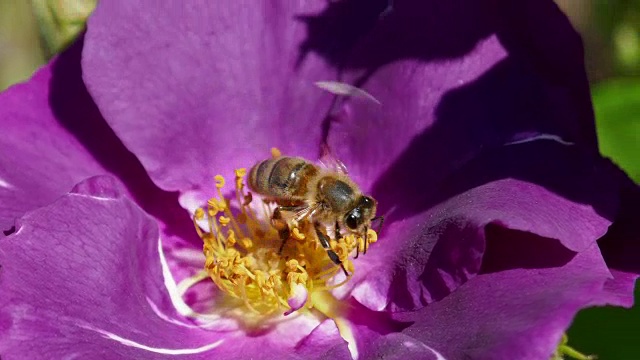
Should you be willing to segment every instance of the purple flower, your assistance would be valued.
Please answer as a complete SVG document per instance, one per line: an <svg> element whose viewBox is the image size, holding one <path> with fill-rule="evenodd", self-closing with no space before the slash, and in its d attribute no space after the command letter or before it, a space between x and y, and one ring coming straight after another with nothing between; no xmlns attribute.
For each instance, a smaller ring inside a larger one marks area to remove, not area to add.
<svg viewBox="0 0 640 360"><path fill-rule="evenodd" d="M5 359L99 358L103 359L212 358L241 359L375 358L396 359L549 359L576 312L583 307L608 304L631 307L633 284L640 269L631 257L638 248L638 210L640 191L614 165L599 157L579 38L552 1L397 1L392 11L381 15L387 1L232 2L136 1L102 1L89 21L86 36L35 74L31 80L0 94L0 226L7 236L0 240L0 355ZM235 300L211 281L196 282L206 260L190 216L216 193L215 174L232 179L234 170L267 158L272 146L286 153L315 160L324 141L349 168L351 177L376 199L386 220L378 240L366 255L353 260L353 278L329 293L294 281L280 315L265 318L249 311L260 296L242 294ZM355 84L382 103L336 96L313 85L320 80Z"/></svg>

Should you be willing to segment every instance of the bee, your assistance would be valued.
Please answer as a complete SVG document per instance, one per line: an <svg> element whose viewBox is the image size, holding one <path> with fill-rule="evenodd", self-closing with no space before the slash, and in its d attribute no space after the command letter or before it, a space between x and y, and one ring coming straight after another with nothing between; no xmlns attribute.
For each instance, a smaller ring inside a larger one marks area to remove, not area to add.
<svg viewBox="0 0 640 360"><path fill-rule="evenodd" d="M291 219L297 221L307 220L312 223L321 246L326 250L329 258L343 269L344 273L348 276L347 272L336 253L330 248L330 238L321 230L334 226L335 241L340 238L342 229L365 237L364 254L367 246L366 236L373 220L383 221L382 217L376 217L377 201L370 196L364 195L357 184L351 180L343 163L327 154L321 159L322 167L300 157L281 156L260 161L252 167L248 175L248 182L249 189L278 205L273 214L272 222L280 222L282 226L277 226L282 240L281 252L289 235L289 226L282 213L292 214Z"/></svg>

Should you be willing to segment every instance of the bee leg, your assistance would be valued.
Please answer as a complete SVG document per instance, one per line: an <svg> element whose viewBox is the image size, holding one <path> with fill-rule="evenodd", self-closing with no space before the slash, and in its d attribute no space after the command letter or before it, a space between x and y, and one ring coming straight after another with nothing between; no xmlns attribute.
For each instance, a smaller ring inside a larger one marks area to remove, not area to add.
<svg viewBox="0 0 640 360"><path fill-rule="evenodd" d="M363 255L366 255L368 244L368 227L365 227L365 231L364 246Z"/></svg>
<svg viewBox="0 0 640 360"><path fill-rule="evenodd" d="M357 259L359 256L360 252L360 248L359 243L357 238L356 240L356 254L354 258L355 259ZM365 242L366 244L366 239Z"/></svg>
<svg viewBox="0 0 640 360"><path fill-rule="evenodd" d="M288 225L284 219L283 219L280 207L277 207L274 211L271 221L274 228L277 229L280 238L282 242L279 248L278 253L280 255L284 248L285 244L287 240L290 236L290 230Z"/></svg>
<svg viewBox="0 0 640 360"><path fill-rule="evenodd" d="M329 257L335 264L340 266L345 274L345 276L350 276L346 270L343 264L340 260L337 254L331 249L330 244L330 240L328 236L321 231L319 222L314 224L315 231L322 246L326 251Z"/></svg>
<svg viewBox="0 0 640 360"><path fill-rule="evenodd" d="M384 218L383 216L380 216L373 218L372 221L379 221L379 226L377 231L378 233L381 231L383 223L384 223ZM366 254L368 246L368 227L365 227L365 234L364 249L363 254ZM357 249L358 251L355 258L357 258L359 253L359 246Z"/></svg>
<svg viewBox="0 0 640 360"><path fill-rule="evenodd" d="M282 242L278 250L278 255L281 255L283 251L286 241L289 237L289 233L288 226L286 229L278 231Z"/></svg>

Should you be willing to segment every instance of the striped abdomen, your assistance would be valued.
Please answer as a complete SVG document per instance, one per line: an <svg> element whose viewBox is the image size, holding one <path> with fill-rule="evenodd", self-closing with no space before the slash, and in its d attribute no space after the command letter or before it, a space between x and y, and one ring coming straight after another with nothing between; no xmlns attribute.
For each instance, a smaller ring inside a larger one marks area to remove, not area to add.
<svg viewBox="0 0 640 360"><path fill-rule="evenodd" d="M251 190L264 196L268 197L292 200L303 200L305 195L309 192L309 181L313 179L318 173L316 166L301 158L291 157L279 157L265 160L253 166L249 172L248 181L248 185Z"/></svg>

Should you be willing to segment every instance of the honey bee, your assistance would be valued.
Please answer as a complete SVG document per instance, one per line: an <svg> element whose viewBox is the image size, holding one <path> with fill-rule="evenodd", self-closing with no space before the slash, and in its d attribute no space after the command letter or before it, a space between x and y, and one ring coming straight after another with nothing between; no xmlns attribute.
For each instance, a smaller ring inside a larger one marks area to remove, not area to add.
<svg viewBox="0 0 640 360"><path fill-rule="evenodd" d="M334 263L341 266L346 276L348 274L338 256L330 247L330 238L321 229L334 226L335 241L341 237L340 229L345 228L350 232L365 237L364 254L367 246L366 236L372 221L378 220L383 221L382 217L376 217L376 201L371 197L363 194L358 185L351 180L344 165L337 159L326 156L321 159L322 167L299 157L281 156L260 161L251 168L247 179L249 189L278 205L274 212L272 222L284 221L282 212L289 213L296 222L307 220L312 223L320 243ZM280 249L282 251L284 243L289 236L289 225L278 226L282 243Z"/></svg>

